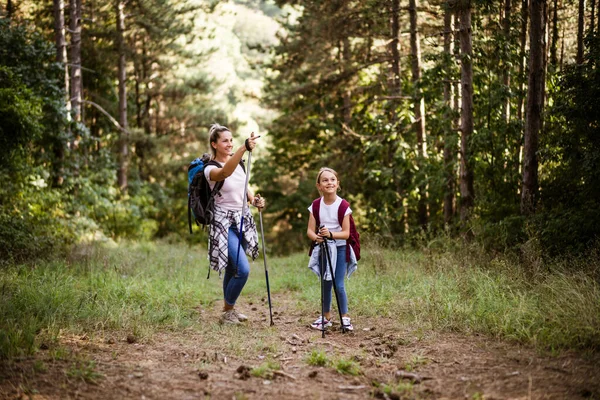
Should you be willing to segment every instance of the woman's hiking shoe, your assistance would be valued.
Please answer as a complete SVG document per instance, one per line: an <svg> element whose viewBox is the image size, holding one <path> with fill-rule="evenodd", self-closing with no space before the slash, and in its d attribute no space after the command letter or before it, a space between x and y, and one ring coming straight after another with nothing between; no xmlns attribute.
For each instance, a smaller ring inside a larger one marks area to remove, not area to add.
<svg viewBox="0 0 600 400"><path fill-rule="evenodd" d="M349 317L342 317L342 325L343 325L342 329L345 329L349 331L353 331L353 327L352 325Z"/></svg>
<svg viewBox="0 0 600 400"><path fill-rule="evenodd" d="M219 321L223 324L239 324L241 323L236 314L234 310L230 310L223 312Z"/></svg>
<svg viewBox="0 0 600 400"><path fill-rule="evenodd" d="M328 328L332 326L332 324L331 320L329 320L320 316L311 324L311 328L319 330L322 330L324 323L324 328Z"/></svg>
<svg viewBox="0 0 600 400"><path fill-rule="evenodd" d="M244 314L241 313L234 309L233 310L235 315L240 322L244 322L248 320L248 317Z"/></svg>

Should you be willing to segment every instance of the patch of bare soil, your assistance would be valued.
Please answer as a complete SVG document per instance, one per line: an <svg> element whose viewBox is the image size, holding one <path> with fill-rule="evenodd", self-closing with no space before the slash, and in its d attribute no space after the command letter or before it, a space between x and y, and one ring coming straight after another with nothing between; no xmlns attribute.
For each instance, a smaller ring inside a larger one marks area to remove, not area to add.
<svg viewBox="0 0 600 400"><path fill-rule="evenodd" d="M148 342L140 343L132 335L116 338L62 337L60 346L69 349L68 356L57 357L56 351L41 349L35 357L0 363L0 399L192 399L366 399L573 399L600 398L600 355L567 353L556 356L541 355L533 349L484 337L455 334L431 334L419 337L388 319L354 318L355 332L342 334L336 326L322 339L321 332L312 330L308 326L316 316L301 315L291 304L276 304L275 327L269 327L268 310L263 303L261 307L241 305L251 319L240 328L235 328L238 335L269 329L278 346L266 346L264 354L251 350L245 355L235 351L227 352L218 340L206 340L198 330L157 333ZM353 360L360 368L360 375L354 376L339 373L334 366L318 367L307 364L307 358L313 349L324 350L330 360L340 359ZM281 368L258 378L252 373L252 368L258 368L266 357L276 361ZM200 313L200 322L209 324L218 319L219 311L215 306ZM227 335L228 327L211 331Z"/></svg>

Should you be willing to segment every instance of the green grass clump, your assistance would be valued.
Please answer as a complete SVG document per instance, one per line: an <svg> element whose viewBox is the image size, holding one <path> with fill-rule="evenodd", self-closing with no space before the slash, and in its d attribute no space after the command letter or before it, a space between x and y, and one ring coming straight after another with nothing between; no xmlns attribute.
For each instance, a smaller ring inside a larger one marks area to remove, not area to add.
<svg viewBox="0 0 600 400"><path fill-rule="evenodd" d="M327 366L330 362L325 352L326 351L321 350L313 349L309 355L307 357L306 362L308 365L315 366Z"/></svg>
<svg viewBox="0 0 600 400"><path fill-rule="evenodd" d="M334 366L337 372L341 374L356 376L360 374L361 370L359 364L352 360L345 359L341 358L334 362Z"/></svg>
<svg viewBox="0 0 600 400"><path fill-rule="evenodd" d="M274 371L280 370L281 366L277 363L272 361L268 361L263 363L259 366L251 369L250 374L255 377L266 379L273 379L274 375Z"/></svg>

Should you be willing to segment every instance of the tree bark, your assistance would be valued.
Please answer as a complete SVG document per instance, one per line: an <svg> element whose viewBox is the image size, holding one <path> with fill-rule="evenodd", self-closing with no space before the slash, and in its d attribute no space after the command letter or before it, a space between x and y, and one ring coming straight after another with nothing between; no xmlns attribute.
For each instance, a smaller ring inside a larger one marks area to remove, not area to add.
<svg viewBox="0 0 600 400"><path fill-rule="evenodd" d="M504 121L508 123L510 119L510 95L508 94L510 91L510 68L507 62L503 68L502 77L503 84L507 93L504 100L503 105L503 117ZM512 6L511 4L511 0L505 0L504 16L503 23L503 33L507 44L511 42L510 33L511 10ZM505 57L508 57L509 53L505 53Z"/></svg>
<svg viewBox="0 0 600 400"><path fill-rule="evenodd" d="M523 173L521 199L521 214L526 215L534 214L538 193L538 162L537 155L539 135L542 129L545 83L545 34L546 0L531 0L530 7L531 22L530 27L530 44L529 71L526 118L523 154Z"/></svg>
<svg viewBox="0 0 600 400"><path fill-rule="evenodd" d="M126 61L124 35L125 29L125 2L122 0L116 0L117 32L116 41L118 56L118 87L119 109L119 124L123 129L127 130L127 103L126 80ZM122 192L126 192L128 185L127 175L128 171L129 156L128 151L128 134L123 130L120 132L119 151L118 186Z"/></svg>
<svg viewBox="0 0 600 400"><path fill-rule="evenodd" d="M595 31L595 24L596 0L591 0L591 10L590 27L589 32L590 36L593 36Z"/></svg>
<svg viewBox="0 0 600 400"><path fill-rule="evenodd" d="M70 110L71 108L69 98L70 91L69 86L69 70L67 62L67 51L65 31L64 4L64 0L53 0L55 39L57 55L56 58L58 63L61 64L64 72L64 79L65 107L67 111L67 120L70 121ZM62 139L56 137L54 145L54 154L56 159L54 167L54 173L53 182L55 186L61 186L64 180L64 170L65 148L65 144Z"/></svg>
<svg viewBox="0 0 600 400"><path fill-rule="evenodd" d="M6 17L9 21L12 17L14 12L14 6L12 0L7 0L6 7Z"/></svg>
<svg viewBox="0 0 600 400"><path fill-rule="evenodd" d="M528 0L522 0L521 5L521 21L520 42L520 46L519 81L520 79L519 86L518 102L517 113L517 117L519 121L523 121L523 111L525 83L526 48L527 41L528 23L529 13L528 4Z"/></svg>
<svg viewBox="0 0 600 400"><path fill-rule="evenodd" d="M582 64L584 59L584 45L583 38L584 40L585 18L585 0L579 0L578 19L577 42L576 64Z"/></svg>
<svg viewBox="0 0 600 400"><path fill-rule="evenodd" d="M553 3L552 26L552 30L550 52L550 64L555 71L558 63L557 50L558 42L559 38L558 15L558 0L554 0Z"/></svg>
<svg viewBox="0 0 600 400"><path fill-rule="evenodd" d="M390 96L401 96L400 73L400 62L399 39L400 30L399 19L400 0L391 0L390 19L390 41L388 46L391 58L390 75L388 81Z"/></svg>
<svg viewBox="0 0 600 400"><path fill-rule="evenodd" d="M469 221L474 203L474 176L470 151L470 142L473 131L473 86L472 53L471 10L471 4L470 0L459 0L459 28L461 63L461 149L460 172L460 218L463 223Z"/></svg>
<svg viewBox="0 0 600 400"><path fill-rule="evenodd" d="M444 134L444 149L443 153L444 163L445 189L443 207L444 222L447 228L450 225L454 216L454 203L455 181L454 161L455 157L454 147L455 141L453 140L454 132L453 116L454 112L453 106L454 98L452 79L451 63L453 58L454 24L454 15L450 1L445 2L444 19L444 37L445 73L446 79L444 83L444 96L446 128Z"/></svg>
<svg viewBox="0 0 600 400"><path fill-rule="evenodd" d="M71 35L71 47L70 51L71 73L71 85L70 83L71 94L70 99L73 118L76 122L81 122L82 106L81 107L82 91L81 49L82 9L82 0L70 0L69 4L70 10L70 23L69 27Z"/></svg>
<svg viewBox="0 0 600 400"><path fill-rule="evenodd" d="M421 87L421 58L420 39L418 27L417 0L409 0L410 30L411 54L411 62L412 78L414 90L414 104L415 124L417 143L417 152L419 156L420 171L424 171L424 166L427 155L425 113L425 105ZM419 197L418 202L418 220L423 230L427 229L428 220L427 191L426 176L422 176L422 182L418 184Z"/></svg>
<svg viewBox="0 0 600 400"><path fill-rule="evenodd" d="M351 126L352 117L351 95L350 90L342 87L343 111L343 121L347 126ZM351 59L351 51L349 37L345 36L342 41L342 70L346 69Z"/></svg>

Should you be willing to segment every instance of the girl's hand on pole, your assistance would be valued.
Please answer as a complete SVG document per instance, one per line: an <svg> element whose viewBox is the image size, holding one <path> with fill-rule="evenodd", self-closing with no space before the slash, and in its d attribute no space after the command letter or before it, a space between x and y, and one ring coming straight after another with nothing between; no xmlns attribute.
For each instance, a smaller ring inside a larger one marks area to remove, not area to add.
<svg viewBox="0 0 600 400"><path fill-rule="evenodd" d="M257 194L254 198L252 202L252 206L253 205L259 209L259 211L263 211L262 210L265 206L265 199L260 196L260 194Z"/></svg>
<svg viewBox="0 0 600 400"><path fill-rule="evenodd" d="M321 226L319 229L319 233L318 233L322 240L328 238L330 238L330 231L325 226Z"/></svg>

